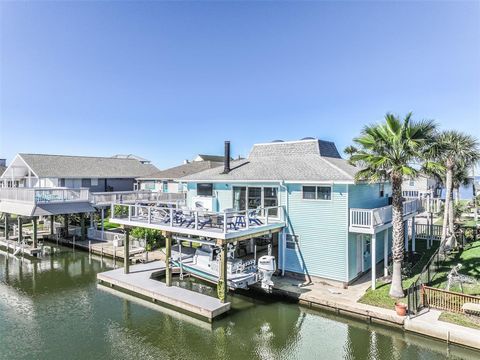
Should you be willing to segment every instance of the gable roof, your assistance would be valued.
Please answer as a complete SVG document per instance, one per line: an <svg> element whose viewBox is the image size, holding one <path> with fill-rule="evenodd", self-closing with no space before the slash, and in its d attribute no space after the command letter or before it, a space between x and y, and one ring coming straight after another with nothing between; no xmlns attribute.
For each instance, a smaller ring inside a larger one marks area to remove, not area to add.
<svg viewBox="0 0 480 360"><path fill-rule="evenodd" d="M223 162L224 160L224 156L222 155L212 155L198 154L196 159L198 158L202 160L193 160L196 161L204 161L219 162Z"/></svg>
<svg viewBox="0 0 480 360"><path fill-rule="evenodd" d="M182 178L182 180L189 181L302 181L310 182L323 181L352 182L358 169L342 159L334 143L316 139L298 141L266 143L254 145L247 159L232 161L231 170L228 174L222 174L221 169L210 169Z"/></svg>
<svg viewBox="0 0 480 360"><path fill-rule="evenodd" d="M150 174L159 170L151 164L144 164L139 161L134 159L106 157L72 156L62 155L30 154L20 153L19 155L28 165L35 174L39 177L68 178L134 178Z"/></svg>
<svg viewBox="0 0 480 360"><path fill-rule="evenodd" d="M139 180L172 180L181 178L185 176L191 175L205 170L219 167L223 165L223 161L221 162L207 161L194 161L178 166L174 167L161 171L156 172L137 179Z"/></svg>

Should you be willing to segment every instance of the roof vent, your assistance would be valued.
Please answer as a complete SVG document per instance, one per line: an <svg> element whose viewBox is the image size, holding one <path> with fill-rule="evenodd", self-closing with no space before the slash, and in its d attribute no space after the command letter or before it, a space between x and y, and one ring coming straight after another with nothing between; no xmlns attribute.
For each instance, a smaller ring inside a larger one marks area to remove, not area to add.
<svg viewBox="0 0 480 360"><path fill-rule="evenodd" d="M280 143L284 142L284 140L276 139L278 140L273 140L272 143Z"/></svg>
<svg viewBox="0 0 480 360"><path fill-rule="evenodd" d="M316 138L312 137L305 137L300 140L316 140Z"/></svg>

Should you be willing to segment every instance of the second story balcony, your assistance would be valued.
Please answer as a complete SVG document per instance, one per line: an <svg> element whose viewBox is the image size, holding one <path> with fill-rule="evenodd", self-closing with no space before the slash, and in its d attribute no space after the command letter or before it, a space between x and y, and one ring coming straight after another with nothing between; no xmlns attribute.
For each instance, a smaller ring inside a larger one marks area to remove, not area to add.
<svg viewBox="0 0 480 360"><path fill-rule="evenodd" d="M378 231L380 231L392 226L392 205L383 207L370 209L350 208L349 232L364 233L372 234ZM404 220L420 212L422 208L420 199L410 199L403 202L403 216Z"/></svg>
<svg viewBox="0 0 480 360"><path fill-rule="evenodd" d="M70 202L89 202L89 190L86 188L75 189L67 188L0 188L0 201L35 204L44 204Z"/></svg>

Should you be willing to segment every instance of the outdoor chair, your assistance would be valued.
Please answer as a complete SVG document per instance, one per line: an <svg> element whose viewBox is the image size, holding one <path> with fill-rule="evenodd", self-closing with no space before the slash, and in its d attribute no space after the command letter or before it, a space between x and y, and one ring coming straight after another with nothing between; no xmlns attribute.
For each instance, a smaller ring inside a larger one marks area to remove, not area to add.
<svg viewBox="0 0 480 360"><path fill-rule="evenodd" d="M236 222L237 220L235 214L235 210L232 208L228 208L223 211L225 214L226 212L226 225L235 230L239 230L238 229ZM222 220L223 222L223 217Z"/></svg>
<svg viewBox="0 0 480 360"><path fill-rule="evenodd" d="M249 211L248 216L250 225L254 224L258 225L262 225L263 223L258 217L261 211L260 207L257 207L256 209Z"/></svg>

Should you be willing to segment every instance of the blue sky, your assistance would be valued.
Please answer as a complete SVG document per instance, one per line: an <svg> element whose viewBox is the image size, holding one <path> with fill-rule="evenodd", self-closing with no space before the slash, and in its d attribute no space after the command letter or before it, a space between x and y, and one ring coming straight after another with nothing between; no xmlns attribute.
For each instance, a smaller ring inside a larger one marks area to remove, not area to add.
<svg viewBox="0 0 480 360"><path fill-rule="evenodd" d="M455 128L480 136L480 2L207 2L0 2L0 156L10 159L18 152L32 152L106 156L118 153L134 153L150 159L161 168L172 166L199 153L222 153L224 140L231 140L234 154L247 155L253 143L280 139L291 140L312 136L335 141L342 150L365 124L381 120L387 111L402 114L413 111L416 118L434 118L445 128Z"/></svg>

